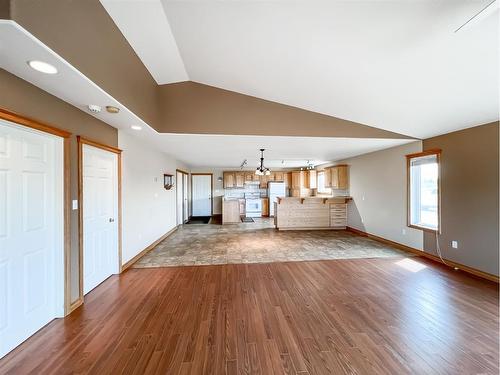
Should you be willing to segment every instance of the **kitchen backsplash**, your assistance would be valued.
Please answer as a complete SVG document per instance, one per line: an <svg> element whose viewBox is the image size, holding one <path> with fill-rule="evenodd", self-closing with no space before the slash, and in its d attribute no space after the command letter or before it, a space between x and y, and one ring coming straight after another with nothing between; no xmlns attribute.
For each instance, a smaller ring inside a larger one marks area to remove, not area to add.
<svg viewBox="0 0 500 375"><path fill-rule="evenodd" d="M258 184L245 184L243 188L224 189L224 195L229 198L244 198L244 194L247 193L252 193L259 192L262 198L263 197L267 197L267 189L261 189Z"/></svg>

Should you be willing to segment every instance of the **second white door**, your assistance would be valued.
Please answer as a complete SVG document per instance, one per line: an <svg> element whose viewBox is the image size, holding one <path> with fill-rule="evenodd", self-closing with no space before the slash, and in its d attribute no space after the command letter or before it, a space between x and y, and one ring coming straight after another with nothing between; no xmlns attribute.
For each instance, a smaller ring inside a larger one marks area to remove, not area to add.
<svg viewBox="0 0 500 375"><path fill-rule="evenodd" d="M212 175L192 175L192 216L196 217L203 216L212 216Z"/></svg>
<svg viewBox="0 0 500 375"><path fill-rule="evenodd" d="M82 155L83 159L83 187L83 276L83 284L84 294L89 292L111 275L119 272L118 239L118 154L87 145L83 145Z"/></svg>

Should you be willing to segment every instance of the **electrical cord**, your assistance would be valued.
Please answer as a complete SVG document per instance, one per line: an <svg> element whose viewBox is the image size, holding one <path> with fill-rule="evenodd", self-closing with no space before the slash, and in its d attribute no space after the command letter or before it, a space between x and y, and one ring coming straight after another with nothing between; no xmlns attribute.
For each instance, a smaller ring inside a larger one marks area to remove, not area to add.
<svg viewBox="0 0 500 375"><path fill-rule="evenodd" d="M438 254L440 259L441 259L442 263L448 266L450 266L444 260L441 253L441 250L439 242L438 235L439 235L437 231L435 232L436 244L436 250Z"/></svg>

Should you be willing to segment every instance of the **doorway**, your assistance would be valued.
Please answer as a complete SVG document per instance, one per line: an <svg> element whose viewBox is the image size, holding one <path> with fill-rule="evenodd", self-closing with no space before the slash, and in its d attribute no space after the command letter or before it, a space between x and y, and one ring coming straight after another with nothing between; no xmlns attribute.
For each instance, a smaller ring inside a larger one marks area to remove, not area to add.
<svg viewBox="0 0 500 375"><path fill-rule="evenodd" d="M192 197L191 201L192 209L192 217L208 217L212 216L213 212L213 175L210 173L193 173L191 176L191 193Z"/></svg>
<svg viewBox="0 0 500 375"><path fill-rule="evenodd" d="M65 303L64 204L65 197L64 168L64 140L59 136L36 130L0 119L0 358L5 355L45 325L55 318L64 316Z"/></svg>
<svg viewBox="0 0 500 375"><path fill-rule="evenodd" d="M189 218L188 212L188 173L178 169L176 171L176 191L177 213L177 225L183 224L187 222Z"/></svg>
<svg viewBox="0 0 500 375"><path fill-rule="evenodd" d="M82 141L80 137L80 191L81 243L83 262L83 294L86 294L112 275L120 272L119 239L119 167L120 154L114 149L106 149L87 141Z"/></svg>

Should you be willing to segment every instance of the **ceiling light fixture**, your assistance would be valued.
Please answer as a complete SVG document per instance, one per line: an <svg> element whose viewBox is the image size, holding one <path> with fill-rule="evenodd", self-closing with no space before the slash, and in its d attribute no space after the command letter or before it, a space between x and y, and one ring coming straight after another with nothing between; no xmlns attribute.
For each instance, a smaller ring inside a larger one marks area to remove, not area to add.
<svg viewBox="0 0 500 375"><path fill-rule="evenodd" d="M137 125L133 125L132 124L131 129L136 130L142 130L142 127Z"/></svg>
<svg viewBox="0 0 500 375"><path fill-rule="evenodd" d="M255 174L258 175L262 176L263 175L270 175L271 173L270 169L265 167L264 166L264 160L263 151L264 153L265 149L260 149L261 155L260 161L260 165L256 170Z"/></svg>
<svg viewBox="0 0 500 375"><path fill-rule="evenodd" d="M106 109L108 113L110 113L114 114L119 113L120 109L118 107L112 106L106 106Z"/></svg>
<svg viewBox="0 0 500 375"><path fill-rule="evenodd" d="M46 74L56 74L58 71L56 67L48 63L42 61L36 60L31 60L26 63L33 69L39 72Z"/></svg>
<svg viewBox="0 0 500 375"><path fill-rule="evenodd" d="M474 15L458 28L454 32L456 33L460 31L464 30L478 23L486 18L492 14L496 11L500 9L500 0L494 0L489 3L477 13Z"/></svg>

